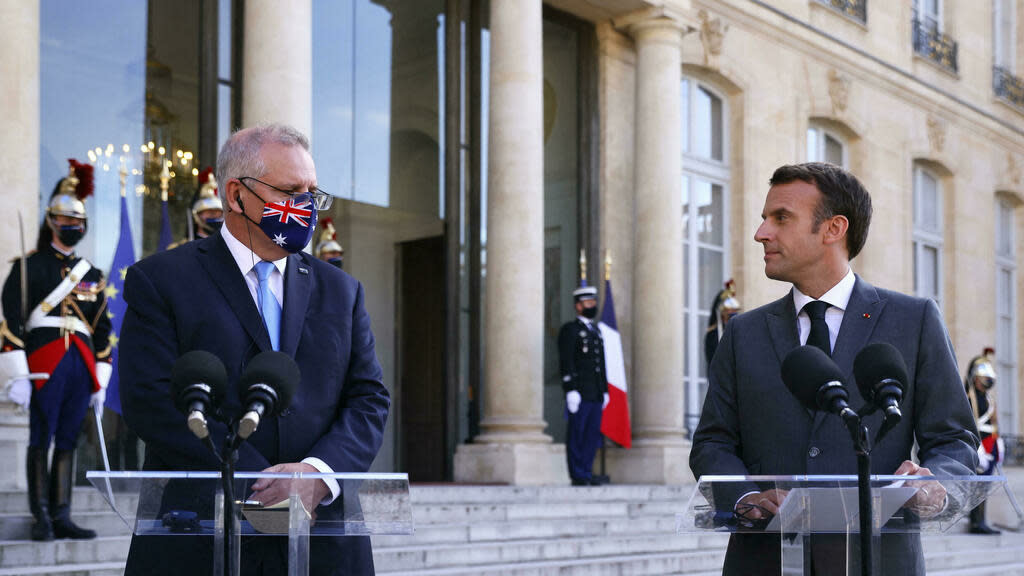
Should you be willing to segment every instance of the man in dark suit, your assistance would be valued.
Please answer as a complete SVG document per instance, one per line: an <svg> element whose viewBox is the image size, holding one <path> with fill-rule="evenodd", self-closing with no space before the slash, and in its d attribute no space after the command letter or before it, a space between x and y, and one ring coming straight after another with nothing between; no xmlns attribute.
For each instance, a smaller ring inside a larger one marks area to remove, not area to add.
<svg viewBox="0 0 1024 576"><path fill-rule="evenodd" d="M869 342L887 342L899 349L909 369L900 422L872 451L872 474L970 475L974 469L978 440L949 339L935 302L873 287L852 272L848 263L864 246L872 213L870 195L853 175L832 164L810 163L780 167L773 175L755 240L763 245L766 276L793 284L791 292L781 299L731 319L709 369L709 389L693 443L690 464L695 475L793 475L856 474L856 460L851 439L840 419L821 411L810 413L788 392L780 377L781 362L791 350L805 343L826 350L851 384L854 357ZM741 575L781 573L778 535L736 534L730 540L723 573ZM925 574L919 538L899 536L882 538L882 564L884 574ZM810 548L815 575L846 574L844 538L815 538ZM775 514L785 494L769 490L727 495L726 501L758 506ZM877 437L882 415L876 414L866 419L871 438ZM923 508L943 505L946 497L932 495L916 503ZM852 407L865 404L854 385L849 387ZM915 438L918 445L918 464L910 460ZM756 519L762 515L756 507L747 517Z"/></svg>
<svg viewBox="0 0 1024 576"><path fill-rule="evenodd" d="M360 283L339 269L301 252L312 236L318 208L325 208L330 199L316 188L316 174L306 137L290 127L270 124L238 131L226 143L219 154L217 178L227 213L224 226L214 235L147 258L128 269L124 292L128 307L122 331L120 361L124 417L146 443L145 470L219 470L215 457L189 431L170 394L169 374L177 358L191 350L208 350L225 362L230 386L221 409L226 415L238 412L240 405L235 383L249 361L255 354L272 349L292 355L302 372L289 409L263 422L239 451L238 471L298 472L367 472L380 447L389 406ZM134 537L126 569L127 574L209 574L213 564L212 537ZM310 539L310 574L373 574L370 542L367 537L314 537ZM242 574L285 574L287 540L279 537L256 537L242 544ZM324 508L339 495L339 487L318 480L304 499L325 520L338 507ZM255 482L251 498L266 503L278 502L289 495L283 482ZM220 447L227 427L211 421L211 435Z"/></svg>

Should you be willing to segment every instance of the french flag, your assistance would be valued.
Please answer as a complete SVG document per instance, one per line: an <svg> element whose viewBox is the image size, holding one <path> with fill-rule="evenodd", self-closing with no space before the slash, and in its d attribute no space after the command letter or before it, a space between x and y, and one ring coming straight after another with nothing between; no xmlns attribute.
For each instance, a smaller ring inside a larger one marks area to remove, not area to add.
<svg viewBox="0 0 1024 576"><path fill-rule="evenodd" d="M631 448L631 429L627 396L627 386L621 338L618 330L610 281L606 279L606 297L600 321L598 325L604 341L604 355L609 398L609 402L603 411L601 430L603 435L626 448Z"/></svg>

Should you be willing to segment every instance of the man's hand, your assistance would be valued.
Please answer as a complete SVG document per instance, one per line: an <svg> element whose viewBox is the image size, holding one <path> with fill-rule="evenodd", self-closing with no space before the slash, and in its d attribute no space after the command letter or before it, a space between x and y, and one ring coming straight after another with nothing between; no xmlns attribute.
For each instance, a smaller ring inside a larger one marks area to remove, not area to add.
<svg viewBox="0 0 1024 576"><path fill-rule="evenodd" d="M267 506L280 502L288 498L292 490L291 485L293 480L289 478L261 478L252 485L253 492L247 499L258 501ZM296 482L295 490L306 508L315 520L315 508L330 494L330 490L322 479L313 480L307 479ZM262 472L271 473L293 473L298 472L315 474L320 472L310 464L300 462L279 464L267 468Z"/></svg>
<svg viewBox="0 0 1024 576"><path fill-rule="evenodd" d="M753 493L744 496L736 505L737 514L748 520L755 520L773 516L779 513L779 508L789 492L785 490L771 489L766 491Z"/></svg>
<svg viewBox="0 0 1024 576"><path fill-rule="evenodd" d="M947 494L945 489L938 481L910 481L905 485L918 489L914 496L904 505L923 518L932 517L942 512L945 507ZM934 474L928 468L920 466L906 459L893 474L898 475L931 476Z"/></svg>
<svg viewBox="0 0 1024 576"><path fill-rule="evenodd" d="M566 393L566 402L567 408L570 413L575 414L579 409L581 401L581 396L579 392L575 390L571 390Z"/></svg>

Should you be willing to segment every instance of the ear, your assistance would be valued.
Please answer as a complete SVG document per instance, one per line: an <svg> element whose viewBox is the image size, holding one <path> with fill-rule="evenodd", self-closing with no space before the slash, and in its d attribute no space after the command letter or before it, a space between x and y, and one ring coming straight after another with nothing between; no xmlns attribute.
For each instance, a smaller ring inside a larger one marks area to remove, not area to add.
<svg viewBox="0 0 1024 576"><path fill-rule="evenodd" d="M841 241L845 247L846 236L849 226L849 222L846 216L840 215L835 215L821 224L824 229L823 240L825 244L833 244Z"/></svg>
<svg viewBox="0 0 1024 576"><path fill-rule="evenodd" d="M243 213L241 195L243 188L237 179L231 179L225 184L224 199L229 212L239 213Z"/></svg>

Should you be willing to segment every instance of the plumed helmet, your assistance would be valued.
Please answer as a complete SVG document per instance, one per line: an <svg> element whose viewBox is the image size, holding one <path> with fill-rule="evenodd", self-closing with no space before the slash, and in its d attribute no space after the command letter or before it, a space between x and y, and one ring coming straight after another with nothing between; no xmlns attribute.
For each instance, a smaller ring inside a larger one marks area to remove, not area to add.
<svg viewBox="0 0 1024 576"><path fill-rule="evenodd" d="M995 368L994 349L990 348L986 348L982 355L974 358L970 364L968 374L968 382L974 383L984 389L988 390L995 386L997 376Z"/></svg>
<svg viewBox="0 0 1024 576"><path fill-rule="evenodd" d="M212 168L207 167L200 173L199 178L200 186L192 202L192 215L197 218L199 213L206 210L223 210L223 205L218 194L218 184L214 176Z"/></svg>
<svg viewBox="0 0 1024 576"><path fill-rule="evenodd" d="M734 316L742 311L742 306L736 295L734 279L731 279L726 282L720 297L718 309L719 318L723 326Z"/></svg>
<svg viewBox="0 0 1024 576"><path fill-rule="evenodd" d="M315 256L319 259L324 252L339 252L344 254L344 249L336 239L336 231L331 218L325 218L321 223L321 231L315 251Z"/></svg>
<svg viewBox="0 0 1024 576"><path fill-rule="evenodd" d="M93 172L93 165L80 163L73 159L68 159L69 165L68 175L60 180L53 191L46 213L51 216L60 215L86 220L87 215L84 203L85 198L93 194L94 189Z"/></svg>

